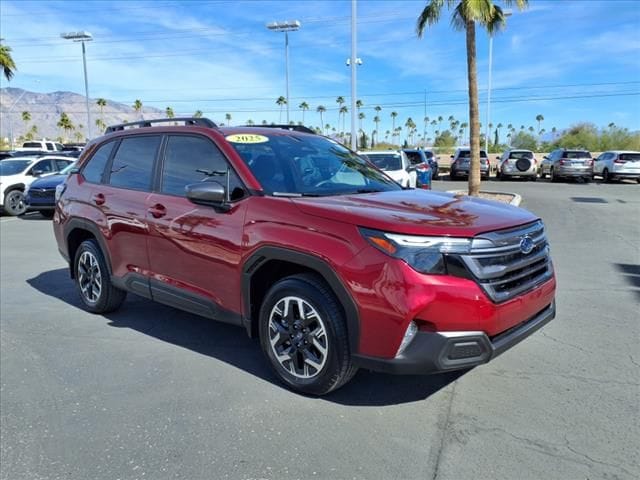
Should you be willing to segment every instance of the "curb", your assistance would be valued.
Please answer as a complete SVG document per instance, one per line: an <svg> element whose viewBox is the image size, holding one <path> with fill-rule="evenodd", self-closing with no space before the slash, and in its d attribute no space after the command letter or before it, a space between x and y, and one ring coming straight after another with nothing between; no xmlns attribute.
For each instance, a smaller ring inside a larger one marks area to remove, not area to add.
<svg viewBox="0 0 640 480"><path fill-rule="evenodd" d="M509 204L515 206L519 206L522 201L522 196L518 194L510 192L498 192L480 191L480 193L494 194L498 194L509 195L513 197ZM467 195L467 191L463 190L449 190L446 192L458 195Z"/></svg>

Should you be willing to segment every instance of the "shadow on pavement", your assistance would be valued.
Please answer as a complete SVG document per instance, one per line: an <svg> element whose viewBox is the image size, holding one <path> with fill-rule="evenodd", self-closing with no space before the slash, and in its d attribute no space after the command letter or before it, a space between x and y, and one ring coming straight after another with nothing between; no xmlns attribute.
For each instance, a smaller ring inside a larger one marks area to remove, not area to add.
<svg viewBox="0 0 640 480"><path fill-rule="evenodd" d="M171 344L224 361L280 388L284 388L272 372L263 355L258 341L247 337L243 329L194 315L130 294L119 311L105 315L87 315L96 321L107 320L110 327L128 328ZM395 376L360 370L349 384L321 399L325 401L354 406L383 406L424 400L460 377L465 372L455 372L446 374L426 376ZM84 311L77 291L67 269L59 269L41 273L26 282L40 292L65 302Z"/></svg>
<svg viewBox="0 0 640 480"><path fill-rule="evenodd" d="M626 264L614 263L615 267L619 270L626 282L632 287L632 291L634 291L638 300L640 301L640 265Z"/></svg>

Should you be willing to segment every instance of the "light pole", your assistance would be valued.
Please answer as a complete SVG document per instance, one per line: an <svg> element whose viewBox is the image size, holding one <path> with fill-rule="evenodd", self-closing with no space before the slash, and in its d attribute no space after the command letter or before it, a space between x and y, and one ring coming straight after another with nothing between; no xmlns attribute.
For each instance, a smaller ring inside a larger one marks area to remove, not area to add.
<svg viewBox="0 0 640 480"><path fill-rule="evenodd" d="M296 31L301 27L301 23L297 20L291 21L274 22L266 24L266 27L270 30L278 32L285 32L285 66L286 88L286 121L289 125L290 116L289 93L289 51L288 32Z"/></svg>
<svg viewBox="0 0 640 480"><path fill-rule="evenodd" d="M357 58L357 52L356 48L357 44L357 11L356 0L352 0L351 5L351 55L350 59L351 77L351 150L357 151L356 115L356 73L357 65L363 62Z"/></svg>
<svg viewBox="0 0 640 480"><path fill-rule="evenodd" d="M489 128L490 120L491 97L492 79L492 67L493 35L489 32L489 64L488 83L487 104L487 108L485 138L485 151L488 155L489 151L488 146L490 131L490 126ZM505 18L511 16L513 12L505 10L503 11L503 15Z"/></svg>
<svg viewBox="0 0 640 480"><path fill-rule="evenodd" d="M93 39L92 35L88 32L84 31L79 31L77 32L72 32L62 33L60 36L65 39L71 40L75 42L81 42L82 46L82 52L84 75L87 117L87 133L88 139L91 139L91 120L89 102L88 79L87 74L86 55L85 42L92 41Z"/></svg>

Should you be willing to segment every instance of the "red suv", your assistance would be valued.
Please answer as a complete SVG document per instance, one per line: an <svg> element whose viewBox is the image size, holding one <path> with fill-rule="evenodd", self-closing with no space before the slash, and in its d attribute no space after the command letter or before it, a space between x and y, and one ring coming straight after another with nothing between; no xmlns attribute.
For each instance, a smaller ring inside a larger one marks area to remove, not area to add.
<svg viewBox="0 0 640 480"><path fill-rule="evenodd" d="M555 278L543 224L536 216L520 208L462 196L403 188L366 160L331 139L302 131L257 127L219 128L208 119L169 119L181 126L149 121L110 127L107 134L89 144L58 194L53 227L60 252L68 261L83 303L90 312L105 313L119 308L128 292L207 317L244 327L249 335L258 337L267 359L280 379L292 389L321 396L345 384L359 367L393 373L422 374L469 368L489 361L550 321L555 315Z"/></svg>

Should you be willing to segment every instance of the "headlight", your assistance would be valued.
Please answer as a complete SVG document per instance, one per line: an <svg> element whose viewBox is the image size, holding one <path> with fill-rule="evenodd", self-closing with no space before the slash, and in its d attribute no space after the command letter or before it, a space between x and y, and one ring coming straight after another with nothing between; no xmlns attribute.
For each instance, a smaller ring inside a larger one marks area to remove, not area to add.
<svg viewBox="0 0 640 480"><path fill-rule="evenodd" d="M390 256L403 260L418 272L428 274L447 274L445 255L450 254L460 254L469 253L471 246L471 239L450 237L415 236L390 233L364 228L359 229L364 238L368 240L371 245Z"/></svg>

